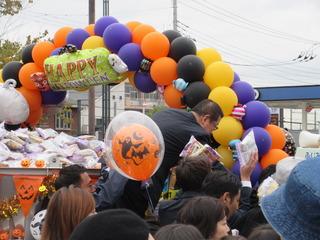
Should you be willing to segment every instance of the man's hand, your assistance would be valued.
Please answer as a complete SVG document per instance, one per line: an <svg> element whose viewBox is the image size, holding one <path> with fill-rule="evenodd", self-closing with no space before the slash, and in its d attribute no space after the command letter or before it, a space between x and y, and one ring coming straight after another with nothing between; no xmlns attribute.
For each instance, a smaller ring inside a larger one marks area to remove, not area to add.
<svg viewBox="0 0 320 240"><path fill-rule="evenodd" d="M256 165L258 161L258 152L255 152L251 154L250 159L245 165L241 166L240 167L240 173L241 181L250 181L250 178L252 173L255 168Z"/></svg>

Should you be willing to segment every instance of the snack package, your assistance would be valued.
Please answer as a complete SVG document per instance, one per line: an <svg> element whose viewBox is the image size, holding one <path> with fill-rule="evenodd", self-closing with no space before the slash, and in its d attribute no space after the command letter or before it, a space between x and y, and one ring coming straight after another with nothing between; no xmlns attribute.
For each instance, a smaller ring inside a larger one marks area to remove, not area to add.
<svg viewBox="0 0 320 240"><path fill-rule="evenodd" d="M45 140L49 138L53 138L57 136L58 136L58 134L55 130L51 129L46 129L36 128L36 130L41 137Z"/></svg>
<svg viewBox="0 0 320 240"><path fill-rule="evenodd" d="M211 147L207 144L204 145L197 141L196 138L193 136L192 135L189 141L186 145L182 151L179 156L181 157L185 157L190 156L190 157L199 156L204 156L208 158L209 160L214 161L218 160L218 159L222 158L218 152L217 152Z"/></svg>
<svg viewBox="0 0 320 240"><path fill-rule="evenodd" d="M279 184L271 177L270 176L264 180L259 187L258 190L257 196L259 197L259 200L275 191L275 190L279 188Z"/></svg>
<svg viewBox="0 0 320 240"><path fill-rule="evenodd" d="M249 161L252 154L258 152L258 149L255 141L254 132L251 130L245 137L242 141L236 144L237 155L240 163L240 166L246 165L248 161Z"/></svg>

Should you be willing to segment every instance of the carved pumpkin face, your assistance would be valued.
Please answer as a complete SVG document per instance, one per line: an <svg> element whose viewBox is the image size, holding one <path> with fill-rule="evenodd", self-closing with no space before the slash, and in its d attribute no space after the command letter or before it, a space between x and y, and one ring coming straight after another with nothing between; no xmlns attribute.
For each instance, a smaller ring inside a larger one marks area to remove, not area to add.
<svg viewBox="0 0 320 240"><path fill-rule="evenodd" d="M31 163L29 159L24 159L22 160L21 161L21 165L22 167L26 167L26 168L30 166Z"/></svg>
<svg viewBox="0 0 320 240"><path fill-rule="evenodd" d="M14 228L12 232L12 236L15 238L19 238L20 236L20 238L24 236L24 232L23 229L19 228Z"/></svg>
<svg viewBox="0 0 320 240"><path fill-rule="evenodd" d="M9 233L6 231L0 231L0 240L9 240Z"/></svg>
<svg viewBox="0 0 320 240"><path fill-rule="evenodd" d="M45 161L40 159L41 160L36 160L35 162L35 166L38 168L43 168L45 165Z"/></svg>
<svg viewBox="0 0 320 240"><path fill-rule="evenodd" d="M20 198L20 199L24 200L28 200L32 199L35 193L34 187L32 185L26 184L22 184L18 189L18 194Z"/></svg>
<svg viewBox="0 0 320 240"><path fill-rule="evenodd" d="M138 124L133 124L126 127L121 128L115 135L112 140L112 151L115 165L127 176L133 179L138 180L145 180L149 178L154 172L158 166L160 160L159 153L160 149L160 145L158 140L152 131L142 125Z"/></svg>

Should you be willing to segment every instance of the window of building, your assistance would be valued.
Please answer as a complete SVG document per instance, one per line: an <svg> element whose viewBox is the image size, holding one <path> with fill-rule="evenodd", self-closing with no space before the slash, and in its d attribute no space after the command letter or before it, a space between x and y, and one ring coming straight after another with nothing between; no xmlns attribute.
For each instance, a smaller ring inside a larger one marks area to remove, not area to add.
<svg viewBox="0 0 320 240"><path fill-rule="evenodd" d="M71 129L72 111L63 111L65 112L60 112L55 115L55 129L60 130L71 130Z"/></svg>

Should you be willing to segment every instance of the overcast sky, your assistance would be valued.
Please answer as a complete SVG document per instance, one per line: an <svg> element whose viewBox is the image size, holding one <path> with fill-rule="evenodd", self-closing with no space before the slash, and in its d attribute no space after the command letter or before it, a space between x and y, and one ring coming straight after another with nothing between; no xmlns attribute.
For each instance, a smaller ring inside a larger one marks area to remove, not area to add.
<svg viewBox="0 0 320 240"><path fill-rule="evenodd" d="M241 79L252 83L255 87L262 86L289 85L320 84L320 45L316 45L320 43L320 0L314 0L192 0L178 0L178 13L179 29L182 33L195 39L198 48L212 47L218 50L225 61L230 62L234 70L239 74ZM0 17L0 33L6 32L8 33L3 37L23 42L28 34L34 35L47 29L52 37L56 30L63 26L84 27L88 24L88 0L33 0L33 3L28 3L20 14L9 18ZM133 20L141 21L156 27L158 31L172 29L172 0L110 0L110 14L123 23ZM309 54L318 55L314 60L304 63L293 61L303 50ZM96 0L96 20L103 15L102 4L103 0Z"/></svg>

